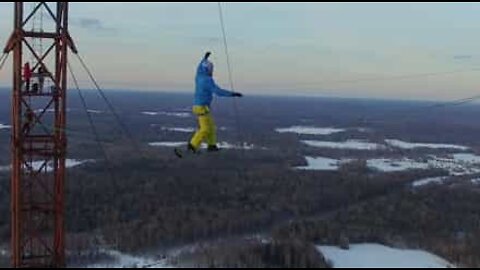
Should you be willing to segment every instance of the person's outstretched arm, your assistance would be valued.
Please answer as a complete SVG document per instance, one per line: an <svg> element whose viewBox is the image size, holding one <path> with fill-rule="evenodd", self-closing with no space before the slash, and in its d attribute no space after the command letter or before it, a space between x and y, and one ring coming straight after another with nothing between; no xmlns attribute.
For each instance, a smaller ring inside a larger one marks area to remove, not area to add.
<svg viewBox="0 0 480 270"><path fill-rule="evenodd" d="M223 89L216 84L212 78L211 84L212 82L212 86L211 88L213 93L217 95L217 96L226 97L240 97L244 96L242 94L227 90Z"/></svg>

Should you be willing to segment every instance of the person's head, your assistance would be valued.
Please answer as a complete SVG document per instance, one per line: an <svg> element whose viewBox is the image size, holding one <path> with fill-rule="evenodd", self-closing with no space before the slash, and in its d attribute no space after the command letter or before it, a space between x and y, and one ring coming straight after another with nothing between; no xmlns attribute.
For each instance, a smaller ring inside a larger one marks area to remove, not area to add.
<svg viewBox="0 0 480 270"><path fill-rule="evenodd" d="M213 76L214 67L213 63L208 60L211 54L211 52L206 52L206 53L203 60L202 64L204 67L206 71L209 76Z"/></svg>

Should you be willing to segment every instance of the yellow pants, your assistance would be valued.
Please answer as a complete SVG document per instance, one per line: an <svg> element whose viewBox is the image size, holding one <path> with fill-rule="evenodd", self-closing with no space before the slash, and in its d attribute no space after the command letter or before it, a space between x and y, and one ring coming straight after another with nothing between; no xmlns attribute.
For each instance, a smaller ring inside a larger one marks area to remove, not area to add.
<svg viewBox="0 0 480 270"><path fill-rule="evenodd" d="M212 145L216 145L217 142L216 127L214 120L211 114L208 106L193 106L193 113L198 116L199 128L196 132L192 138L190 142L193 147L197 150L201 147L202 142L206 142L209 146Z"/></svg>

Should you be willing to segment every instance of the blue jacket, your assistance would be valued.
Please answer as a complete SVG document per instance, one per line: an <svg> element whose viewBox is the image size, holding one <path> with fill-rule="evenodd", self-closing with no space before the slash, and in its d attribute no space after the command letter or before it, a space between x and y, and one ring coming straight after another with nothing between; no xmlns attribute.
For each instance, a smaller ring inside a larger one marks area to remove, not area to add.
<svg viewBox="0 0 480 270"><path fill-rule="evenodd" d="M233 92L220 88L209 74L207 69L208 68L201 64L208 60L203 59L198 66L195 81L196 85L195 96L195 105L200 106L210 106L213 99L213 94L224 97L233 97Z"/></svg>

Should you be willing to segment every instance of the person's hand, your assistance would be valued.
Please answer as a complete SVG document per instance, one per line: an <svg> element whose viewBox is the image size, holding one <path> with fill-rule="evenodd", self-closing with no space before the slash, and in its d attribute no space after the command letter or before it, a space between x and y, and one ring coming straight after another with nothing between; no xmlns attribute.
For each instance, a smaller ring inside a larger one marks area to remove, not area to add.
<svg viewBox="0 0 480 270"><path fill-rule="evenodd" d="M205 53L204 58L206 60L208 60L209 56L210 58L211 52L210 53L209 51Z"/></svg>
<svg viewBox="0 0 480 270"><path fill-rule="evenodd" d="M231 95L234 97L243 97L243 94L236 92L235 92Z"/></svg>

